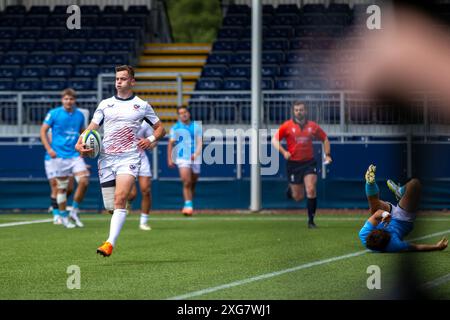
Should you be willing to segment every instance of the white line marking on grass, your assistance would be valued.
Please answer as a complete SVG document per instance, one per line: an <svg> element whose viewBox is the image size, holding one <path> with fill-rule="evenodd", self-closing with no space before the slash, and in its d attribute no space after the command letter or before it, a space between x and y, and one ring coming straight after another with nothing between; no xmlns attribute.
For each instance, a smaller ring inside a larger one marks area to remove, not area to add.
<svg viewBox="0 0 450 320"><path fill-rule="evenodd" d="M169 300L180 300L187 299L218 291L238 286L257 281L270 278L292 272L317 266L362 255L366 253L370 252L370 249L361 251L317 261L304 264L294 267L253 277L237 281L222 285L188 293L186 294L173 297L166 299ZM438 232L424 236L411 239L407 241L415 241L422 240L450 233L450 229L444 231Z"/></svg>
<svg viewBox="0 0 450 320"><path fill-rule="evenodd" d="M40 220L26 221L20 222L16 222L6 223L0 224L0 227L9 227L14 226L25 225L41 223L47 223L53 221L53 219L44 219Z"/></svg>
<svg viewBox="0 0 450 320"><path fill-rule="evenodd" d="M450 273L448 274L443 276L435 279L426 283L421 287L424 289L430 289L436 287L437 287L450 281Z"/></svg>

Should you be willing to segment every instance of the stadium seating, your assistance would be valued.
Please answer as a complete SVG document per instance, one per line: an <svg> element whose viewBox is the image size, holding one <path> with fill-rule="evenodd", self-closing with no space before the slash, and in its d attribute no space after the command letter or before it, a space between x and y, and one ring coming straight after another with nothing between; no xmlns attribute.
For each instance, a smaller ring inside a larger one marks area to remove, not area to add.
<svg viewBox="0 0 450 320"><path fill-rule="evenodd" d="M349 48L358 42L363 43L363 37L343 40L343 36L347 33L354 20L354 16L368 6L362 5L355 5L353 10L349 5L332 3L327 7L322 4L305 4L300 8L294 4L281 4L275 7L267 4L263 6L263 43L262 64L263 88L279 90L291 90L295 89L308 90L332 90L349 88L352 84L343 73L339 79L330 79L328 72L330 64L337 62L343 64L358 61L358 56L356 52L348 50L337 59L334 54L336 50ZM251 48L251 12L250 7L243 5L230 5L227 10L216 40L213 45L200 79L197 83L196 90L244 90L250 78ZM238 82L235 78L242 78Z"/></svg>
<svg viewBox="0 0 450 320"><path fill-rule="evenodd" d="M16 81L1 81L0 90L59 90L66 85L72 85L79 90L93 90L96 86L96 79L98 74L105 71L112 72L115 64L132 64L138 53L139 48L145 40L145 35L149 30L148 18L150 11L146 6L128 6L127 11L122 5L107 5L102 9L97 5L82 5L81 29L68 30L66 26L67 12L67 6L57 5L52 9L48 6L32 6L28 9L22 5L7 6L0 14L0 74L6 77L16 78Z"/></svg>

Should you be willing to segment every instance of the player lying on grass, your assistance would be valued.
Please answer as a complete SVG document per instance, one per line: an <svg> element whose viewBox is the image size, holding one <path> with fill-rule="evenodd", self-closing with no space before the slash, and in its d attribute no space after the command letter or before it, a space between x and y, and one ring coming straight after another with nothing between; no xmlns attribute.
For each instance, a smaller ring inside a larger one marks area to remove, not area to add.
<svg viewBox="0 0 450 320"><path fill-rule="evenodd" d="M379 199L379 189L375 180L375 175L376 167L370 164L365 176L366 184L366 195L368 200L371 216L366 222L359 233L359 237L363 245L374 252L393 252L432 251L443 250L447 248L448 240L443 238L435 244L415 244L402 240L413 230L416 213L419 207L421 192L421 185L418 179L412 179L403 186L399 186L389 179L387 183L389 188L395 195L399 203L395 206Z"/></svg>

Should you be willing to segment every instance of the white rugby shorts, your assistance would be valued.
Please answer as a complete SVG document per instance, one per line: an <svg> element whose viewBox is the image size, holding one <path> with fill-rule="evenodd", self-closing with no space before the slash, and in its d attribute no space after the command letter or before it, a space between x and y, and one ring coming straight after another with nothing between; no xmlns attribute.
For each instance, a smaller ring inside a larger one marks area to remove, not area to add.
<svg viewBox="0 0 450 320"><path fill-rule="evenodd" d="M178 158L177 158L175 162L175 163L178 167L179 168L190 168L194 174L200 174L200 163L198 163L195 159L194 161L186 159Z"/></svg>
<svg viewBox="0 0 450 320"><path fill-rule="evenodd" d="M128 174L137 177L140 169L141 161L140 155L136 152L131 152L133 153L128 153L116 155L111 155L101 154L98 160L98 167L100 183L103 183L115 180L117 175L122 174Z"/></svg>
<svg viewBox="0 0 450 320"><path fill-rule="evenodd" d="M49 176L54 175L51 177L64 177L71 176L80 172L87 171L88 170L84 161L79 155L78 157L65 159L63 158L53 158L45 161L47 177L50 179ZM49 162L47 166L47 161Z"/></svg>

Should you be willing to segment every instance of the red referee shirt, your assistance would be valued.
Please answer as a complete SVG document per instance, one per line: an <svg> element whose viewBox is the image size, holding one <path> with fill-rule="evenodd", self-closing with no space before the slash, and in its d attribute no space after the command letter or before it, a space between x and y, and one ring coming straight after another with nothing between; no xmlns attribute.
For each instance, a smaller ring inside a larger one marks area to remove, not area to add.
<svg viewBox="0 0 450 320"><path fill-rule="evenodd" d="M304 126L302 127L291 119L283 123L274 136L280 141L285 138L287 143L287 149L291 156L290 161L308 161L314 159L313 150L313 146L312 142L314 138L324 141L327 137L326 133L323 131L317 123L308 120Z"/></svg>

